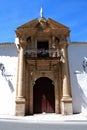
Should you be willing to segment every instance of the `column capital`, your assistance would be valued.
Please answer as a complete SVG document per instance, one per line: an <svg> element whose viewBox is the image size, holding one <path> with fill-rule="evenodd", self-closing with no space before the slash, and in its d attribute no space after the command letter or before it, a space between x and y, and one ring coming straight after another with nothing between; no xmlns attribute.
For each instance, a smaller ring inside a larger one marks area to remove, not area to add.
<svg viewBox="0 0 87 130"><path fill-rule="evenodd" d="M27 44L26 39L27 38L23 36L19 38L19 42L20 46L21 47L25 48Z"/></svg>

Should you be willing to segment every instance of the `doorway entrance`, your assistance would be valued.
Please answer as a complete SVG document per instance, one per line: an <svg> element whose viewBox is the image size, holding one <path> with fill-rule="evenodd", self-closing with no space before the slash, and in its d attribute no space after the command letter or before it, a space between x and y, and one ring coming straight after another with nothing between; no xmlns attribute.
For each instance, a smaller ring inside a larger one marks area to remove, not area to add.
<svg viewBox="0 0 87 130"><path fill-rule="evenodd" d="M52 80L46 77L42 77L38 79L37 79L34 86L33 91L33 111L34 115L36 113L44 113L42 112L49 113L54 113L55 111L55 100L54 89L54 85L52 84Z"/></svg>

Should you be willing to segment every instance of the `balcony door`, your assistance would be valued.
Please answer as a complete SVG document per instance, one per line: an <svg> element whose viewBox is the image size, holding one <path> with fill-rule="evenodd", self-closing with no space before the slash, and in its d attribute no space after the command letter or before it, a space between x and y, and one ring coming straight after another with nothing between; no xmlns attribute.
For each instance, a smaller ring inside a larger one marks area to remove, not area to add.
<svg viewBox="0 0 87 130"><path fill-rule="evenodd" d="M37 43L37 51L38 49L37 57L40 58L45 58L49 57L49 52L48 54L49 46L48 41L43 41L45 42L40 41L38 42Z"/></svg>

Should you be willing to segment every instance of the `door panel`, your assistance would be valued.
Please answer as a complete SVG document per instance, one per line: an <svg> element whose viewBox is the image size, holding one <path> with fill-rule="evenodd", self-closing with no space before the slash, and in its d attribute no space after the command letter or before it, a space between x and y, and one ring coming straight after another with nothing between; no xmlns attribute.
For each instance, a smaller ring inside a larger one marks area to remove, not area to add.
<svg viewBox="0 0 87 130"><path fill-rule="evenodd" d="M33 109L34 113L41 113L46 112L47 113L51 113L55 112L55 103L54 90L54 86L52 84L52 80L48 79L50 78L43 77L41 78L40 78L37 80L35 86L34 84L33 93Z"/></svg>

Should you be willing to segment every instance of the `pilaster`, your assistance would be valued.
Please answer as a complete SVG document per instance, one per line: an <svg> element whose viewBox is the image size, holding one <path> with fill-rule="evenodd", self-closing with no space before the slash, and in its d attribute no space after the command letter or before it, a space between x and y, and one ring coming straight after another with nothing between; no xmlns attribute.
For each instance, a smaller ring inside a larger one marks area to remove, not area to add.
<svg viewBox="0 0 87 130"><path fill-rule="evenodd" d="M67 49L67 45L64 45L63 50L62 48L63 54L63 61L62 66L63 80L62 96L61 103L61 113L64 114L72 114L72 101L70 89L71 88L70 83L69 68L68 60L68 56L67 52L68 54Z"/></svg>
<svg viewBox="0 0 87 130"><path fill-rule="evenodd" d="M19 68L18 75L18 81L17 79L18 84L17 89L16 102L16 113L15 114L19 116L21 116L25 115L25 93L24 88L25 90L24 86L25 88L24 84L25 86L24 79L24 49L21 45L20 47L20 48L19 52L20 50L19 56L19 60L20 58L18 65L19 65L18 68Z"/></svg>

